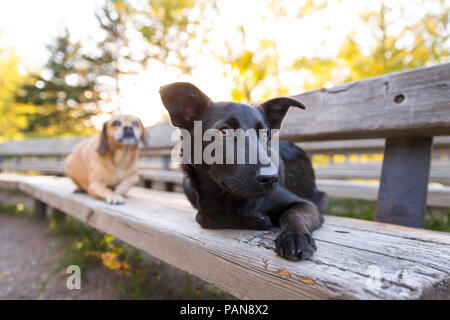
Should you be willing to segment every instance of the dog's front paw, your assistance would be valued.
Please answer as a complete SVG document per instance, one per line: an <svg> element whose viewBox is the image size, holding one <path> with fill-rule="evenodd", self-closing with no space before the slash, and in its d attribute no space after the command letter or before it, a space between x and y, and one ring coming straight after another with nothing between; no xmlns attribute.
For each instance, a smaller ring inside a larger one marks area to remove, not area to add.
<svg viewBox="0 0 450 320"><path fill-rule="evenodd" d="M125 199L120 195L118 194L114 194L112 195L108 195L105 199L108 204L118 205L123 204L125 203Z"/></svg>
<svg viewBox="0 0 450 320"><path fill-rule="evenodd" d="M286 259L290 260L295 261L303 259L307 259L311 257L317 249L314 241L311 235L298 232L289 231L287 232L283 232L277 237L276 242L276 253L280 256Z"/></svg>

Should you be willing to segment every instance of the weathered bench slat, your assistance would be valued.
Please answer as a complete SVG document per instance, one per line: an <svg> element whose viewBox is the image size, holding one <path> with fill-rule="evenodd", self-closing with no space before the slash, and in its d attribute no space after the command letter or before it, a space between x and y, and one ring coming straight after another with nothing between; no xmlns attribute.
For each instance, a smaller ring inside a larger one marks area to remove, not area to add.
<svg viewBox="0 0 450 320"><path fill-rule="evenodd" d="M73 150L77 143L83 139L83 137L69 137L65 138L30 138L21 140L5 142L0 144L0 156L52 156L67 155Z"/></svg>
<svg viewBox="0 0 450 320"><path fill-rule="evenodd" d="M327 141L305 142L295 143L304 149L308 153L331 154L351 154L383 153L385 145L385 139L360 139L356 140L345 140ZM439 136L434 138L434 149L447 151L450 150L450 136Z"/></svg>
<svg viewBox="0 0 450 320"><path fill-rule="evenodd" d="M3 160L0 164L0 170L13 171L33 171L40 172L44 174L64 174L64 163L63 159L59 160L55 159L36 158L34 159L22 159L18 161L14 159Z"/></svg>
<svg viewBox="0 0 450 320"><path fill-rule="evenodd" d="M427 136L446 135L450 134L450 62L439 65L389 74L360 81L346 83L327 89L317 90L294 96L306 106L306 110L298 110L292 107L286 116L280 136L291 141L311 141L409 136Z"/></svg>
<svg viewBox="0 0 450 320"><path fill-rule="evenodd" d="M287 299L348 298L352 299L449 298L450 248L450 236L446 234L344 218L327 217L323 228L313 234L319 249L310 261L290 262L277 257L273 250L274 231L222 230L203 230L194 220L195 213L183 195L179 194L134 188L129 192L127 205L112 206L84 195L73 193L74 185L66 178L20 176L16 175L0 175L0 181L7 183L16 183L19 188L36 199L76 217L92 226L117 237L165 261L216 285L240 298L267 299ZM430 240L440 243L433 245Z"/></svg>
<svg viewBox="0 0 450 320"><path fill-rule="evenodd" d="M381 166L361 166L349 164L350 165L337 165L326 167L319 167L315 168L315 174L317 178L328 179L352 179L379 180L381 176ZM430 173L430 182L434 182L449 185L450 183L450 170L444 170L437 168L432 167Z"/></svg>
<svg viewBox="0 0 450 320"><path fill-rule="evenodd" d="M375 232L380 234L387 235L420 241L437 244L441 244L450 245L450 241L449 234L445 232L437 232L437 231L430 233L428 230L401 226L358 219L349 218L345 218L345 224L344 226L342 218L334 216L327 216L327 225L339 226L339 227L343 226L346 228L362 231L368 231Z"/></svg>

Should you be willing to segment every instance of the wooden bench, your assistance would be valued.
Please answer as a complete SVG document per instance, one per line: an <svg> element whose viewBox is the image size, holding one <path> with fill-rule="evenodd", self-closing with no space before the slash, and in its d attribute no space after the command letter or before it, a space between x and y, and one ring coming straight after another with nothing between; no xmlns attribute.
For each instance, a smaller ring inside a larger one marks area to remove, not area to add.
<svg viewBox="0 0 450 320"><path fill-rule="evenodd" d="M36 210L42 213L47 206L60 210L148 252L152 255L214 284L239 298L268 299L407 299L450 298L450 234L389 224L326 216L324 226L313 234L318 247L317 253L308 261L290 262L277 257L273 250L277 231L219 230L202 229L194 220L195 213L182 194L137 188L129 192L127 205L113 206L81 194L73 194L74 186L67 178L0 174L0 186L23 191L36 199ZM386 142L376 216L377 220L421 228L426 201L433 135L450 135L450 63L427 68L392 74L306 93L295 97L309 107L306 111L290 110L283 127L282 137L295 142L334 139L386 138Z"/></svg>
<svg viewBox="0 0 450 320"><path fill-rule="evenodd" d="M81 194L73 194L74 186L67 178L0 174L0 187L21 190L37 200L37 208L42 214L47 206L60 210L151 254L158 258L217 286L241 299L421 299L450 298L449 287L450 236L447 234L360 220L327 216L323 227L313 234L319 250L310 260L299 262L292 262L279 258L274 251L274 241L277 231L214 230L202 229L195 221L195 212L182 194L165 192L134 187L128 194L127 204L120 206L113 206Z"/></svg>

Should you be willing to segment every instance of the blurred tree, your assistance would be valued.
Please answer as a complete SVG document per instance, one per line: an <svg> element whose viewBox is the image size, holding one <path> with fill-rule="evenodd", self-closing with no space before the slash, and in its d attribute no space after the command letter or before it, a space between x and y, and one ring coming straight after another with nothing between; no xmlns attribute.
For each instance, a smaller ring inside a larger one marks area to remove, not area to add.
<svg viewBox="0 0 450 320"><path fill-rule="evenodd" d="M186 72L190 71L189 54L195 40L200 42L204 39L201 34L206 27L202 20L204 10L215 8L215 0L195 0L146 0L142 2L122 0L107 0L96 14L97 22L104 36L100 39L91 38L84 42L73 42L70 33L67 29L49 46L50 58L40 73L34 74L17 92L15 101L27 105L27 125L23 128L24 132L42 136L90 134L94 129L90 118L106 110L100 106L112 105L120 111L120 85L121 77L142 71L150 59L156 60L166 65L175 66Z"/></svg>
<svg viewBox="0 0 450 320"><path fill-rule="evenodd" d="M50 56L42 72L33 74L16 92L16 102L28 105L23 111L27 116L27 125L21 130L29 135L49 136L64 135L85 135L95 131L89 119L100 112L98 102L100 98L100 92L97 87L96 75L82 53L80 43L72 42L69 30L65 29L63 33L55 39L53 44L47 46Z"/></svg>
<svg viewBox="0 0 450 320"><path fill-rule="evenodd" d="M231 76L235 85L231 92L233 101L237 101L249 103L255 102L266 99L271 95L281 95L286 94L287 89L280 84L278 63L279 59L276 42L268 39L262 39L257 48L253 51L246 48L246 34L243 26L239 26L240 40L240 44L225 42L227 55L218 57L225 66L224 73L225 76ZM254 93L259 89L259 94Z"/></svg>
<svg viewBox="0 0 450 320"><path fill-rule="evenodd" d="M23 81L26 77L19 72L19 66L20 60L10 49L0 49L0 140L15 138L23 136L21 129L25 127L27 119L25 113L18 113L16 109L21 109L24 107L15 102L15 93L18 87L19 83Z"/></svg>
<svg viewBox="0 0 450 320"><path fill-rule="evenodd" d="M450 22L449 18L450 8L444 0L420 0L413 2L408 2L399 6L397 2L391 7L381 1L378 10L369 11L361 14L361 18L365 25L370 27L370 37L374 44L366 53L358 42L356 35L357 30L352 31L342 45L337 55L332 57L323 57L317 56L311 59L303 57L294 62L293 68L307 71L309 75L304 84L304 89L309 90L344 82L357 80L403 70L421 67L437 63L448 61L450 54L449 34ZM411 7L426 9L421 18L413 22L405 17L407 9ZM324 10L323 6L317 7L311 6L304 13L310 14L316 10ZM392 31L397 26L402 23L401 31L396 33ZM436 10L430 9L433 5L440 9Z"/></svg>
<svg viewBox="0 0 450 320"><path fill-rule="evenodd" d="M147 42L149 46L146 51L147 59L152 59L160 62L168 66L173 66L178 68L185 73L189 73L193 66L193 58L202 45L206 43L206 39L205 35L212 26L212 18L216 11L216 0L144 0L142 5L135 5L130 1L123 3L122 12L141 34Z"/></svg>
<svg viewBox="0 0 450 320"><path fill-rule="evenodd" d="M95 42L95 50L89 53L85 53L84 57L90 65L91 70L95 73L99 86L103 93L103 100L113 103L116 110L120 111L121 103L120 80L123 75L139 72L144 67L148 57L140 50L133 50L130 47L130 34L134 31L125 20L129 17L128 3L124 0L110 0L105 2L96 14L97 21L100 28L103 33L103 37L99 41L91 40Z"/></svg>

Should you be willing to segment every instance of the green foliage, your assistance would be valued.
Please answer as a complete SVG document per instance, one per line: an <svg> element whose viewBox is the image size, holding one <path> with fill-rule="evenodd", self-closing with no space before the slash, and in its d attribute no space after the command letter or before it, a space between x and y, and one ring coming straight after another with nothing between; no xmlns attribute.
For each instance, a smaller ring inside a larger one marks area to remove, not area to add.
<svg viewBox="0 0 450 320"><path fill-rule="evenodd" d="M205 33L212 27L209 18L216 7L215 0L145 0L143 6L134 6L129 2L123 2L123 12L126 12L129 21L132 21L134 26L142 35L146 40L149 45L147 52L148 57L169 66L174 66L186 73L190 72L192 67L189 59L192 55L193 45L194 42L206 43Z"/></svg>
<svg viewBox="0 0 450 320"><path fill-rule="evenodd" d="M278 65L279 57L277 51L276 42L267 39L263 39L256 50L252 51L246 48L246 34L242 25L239 29L240 35L240 45L232 44L228 42L225 43L227 50L227 56L219 58L225 66L224 76L232 76L234 87L231 93L233 101L250 103L256 100L261 100L266 99L271 95L282 95L286 92L279 82ZM277 84L270 93L266 90L257 97L253 94L256 88L260 87L268 78L272 80Z"/></svg>
<svg viewBox="0 0 450 320"><path fill-rule="evenodd" d="M22 112L18 112L18 109L22 110L25 107L15 101L15 93L17 90L20 82L24 81L27 77L23 75L19 72L19 59L12 50L7 49L3 50L0 49L0 142L3 140L21 137L23 136L21 130L26 126L27 120L26 114Z"/></svg>
<svg viewBox="0 0 450 320"><path fill-rule="evenodd" d="M424 228L427 229L446 232L450 232L450 208L427 207L425 217Z"/></svg>
<svg viewBox="0 0 450 320"><path fill-rule="evenodd" d="M136 50L130 46L130 39L128 35L130 29L127 15L129 12L127 8L128 4L125 0L111 0L106 2L96 14L96 19L100 28L103 33L103 38L95 43L96 49L91 53L83 55L89 64L104 94L103 100L114 103L116 108L120 110L121 104L120 100L121 96L120 83L121 76L138 72L142 70L148 60L148 56L141 50Z"/></svg>
<svg viewBox="0 0 450 320"><path fill-rule="evenodd" d="M149 60L156 60L166 65L175 66L186 72L190 71L189 57L193 39L203 39L207 20L203 14L206 9L213 10L216 3L212 0L195 1L191 0L176 1L172 0L148 0L142 5L134 1L118 0L107 0L96 14L98 25L103 33L101 40L85 37L78 41L74 41L69 30L65 29L48 47L50 57L42 70L24 79L15 79L22 84L18 87L0 88L0 114L5 114L9 117L2 119L7 125L1 127L0 134L14 136L17 132L27 136L44 136L87 135L94 132L91 118L105 111L104 106L113 107L120 111L121 101L120 82L121 76L141 72ZM11 74L18 73L11 68L0 60L0 72ZM129 35L135 42L141 40L140 45L134 47ZM143 48L142 43L146 43L147 47Z"/></svg>
<svg viewBox="0 0 450 320"><path fill-rule="evenodd" d="M117 275L117 287L123 299L144 299L157 298L163 288L162 280L172 276L166 265L162 262L150 264L146 262L148 257L146 253L114 238L113 236L100 232L93 228L74 218L67 216L60 212L56 211L51 218L48 231L61 236L69 240L67 245L63 249L57 264L41 285L42 294L49 280L54 276L71 265L77 265L83 270L96 265L101 265ZM211 285L193 280L192 276L185 274L185 286L176 288L175 298L187 299L200 297L209 298L229 299L231 296Z"/></svg>
<svg viewBox="0 0 450 320"><path fill-rule="evenodd" d="M72 41L70 33L68 29L55 39L54 43L48 46L50 57L41 73L32 75L16 92L16 102L22 104L23 108L19 108L19 113L25 114L27 118L26 126L21 130L29 135L49 136L74 135L85 135L93 132L93 127L89 120L93 116L99 113L100 109L97 103L100 99L100 93L97 89L96 78L83 56L80 43Z"/></svg>
<svg viewBox="0 0 450 320"><path fill-rule="evenodd" d="M15 216L28 216L32 215L33 212L22 203L10 203L0 202L0 213L7 214Z"/></svg>
<svg viewBox="0 0 450 320"><path fill-rule="evenodd" d="M70 244L66 247L59 261L59 265L64 268L74 264L82 268L88 267L94 264L103 263L108 269L125 271L129 269L130 264L140 259L139 255L134 255L137 250L124 243L116 241L114 237L104 234L74 218L66 216L59 212L52 217L49 226L49 232L64 236L70 239Z"/></svg>
<svg viewBox="0 0 450 320"><path fill-rule="evenodd" d="M374 220L374 217L376 202L368 200L346 199L329 198L329 207L326 214L345 217L367 220ZM427 207L425 215L424 228L427 229L439 231L450 232L450 208Z"/></svg>
<svg viewBox="0 0 450 320"><path fill-rule="evenodd" d="M309 74L304 84L304 90L316 89L325 86L377 76L388 73L421 67L429 65L448 61L450 53L448 28L450 27L449 20L450 7L443 0L435 0L427 1L428 6L432 3L440 8L439 12L428 11L420 19L413 22L406 22L404 14L409 6L414 5L419 8L426 3L421 0L408 2L401 5L382 2L378 10L368 11L361 14L361 18L365 25L370 27L370 35L364 40L371 41L375 44L368 51L364 51L362 46L358 43L355 29L348 35L336 56L328 57L323 57L319 54L312 58L302 57L294 62L293 68L305 71ZM401 31L394 33L393 29L398 28L398 20L391 18L399 11L404 22ZM313 7L309 6L303 14L313 14L318 11L322 10L327 6Z"/></svg>

